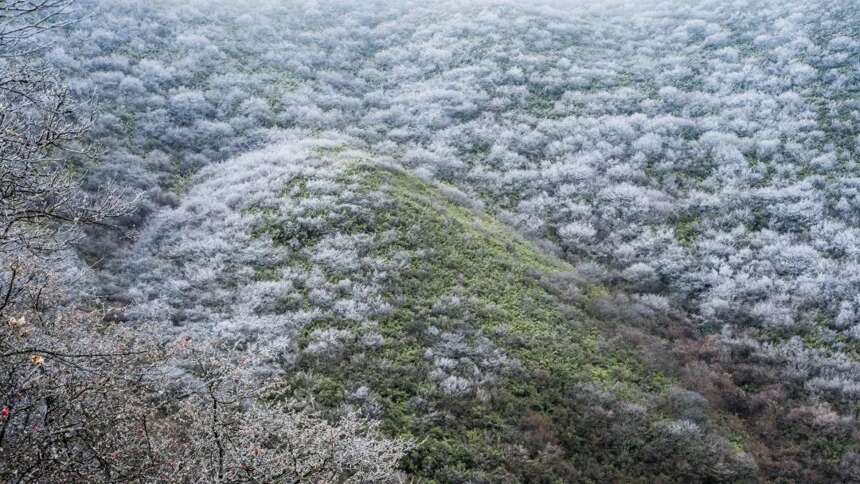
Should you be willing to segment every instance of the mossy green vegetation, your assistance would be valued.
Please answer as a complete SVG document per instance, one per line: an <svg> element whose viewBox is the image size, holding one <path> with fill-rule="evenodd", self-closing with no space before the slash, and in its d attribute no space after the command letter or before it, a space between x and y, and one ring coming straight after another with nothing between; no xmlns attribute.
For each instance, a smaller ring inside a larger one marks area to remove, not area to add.
<svg viewBox="0 0 860 484"><path fill-rule="evenodd" d="M356 404L356 393L370 394L387 433L413 438L420 443L403 463L404 471L432 482L492 481L526 481L537 470L560 481L630 476L630 466L671 474L672 458L659 465L648 464L645 455L672 415L646 410L654 399L664 398L673 381L641 362L636 354L608 343L612 327L590 318L587 311L564 302L545 280L553 275L574 270L568 263L543 252L504 224L447 196L446 191L405 171L368 163L355 163L341 169L340 182L360 200L372 193L386 201L371 217L341 218L333 230L340 234L365 235L376 239L370 250L377 261L402 262L397 271L386 274L383 295L392 308L372 325L358 325L350 321L326 318L305 327L299 336L299 347L305 351L319 331L346 331L353 336L335 355L302 351L296 363L298 375L285 381L279 396L311 397L319 406L334 411L343 404ZM263 229L276 243L313 245L326 234L309 234L269 213ZM305 181L292 180L282 193L286 197L308 197ZM584 287L585 300L607 296L605 287ZM363 337L379 335L384 343L370 350L358 343ZM626 424L608 432L605 427L623 419ZM338 274L326 274L335 283ZM734 446L730 452L743 453Z"/></svg>
<svg viewBox="0 0 860 484"><path fill-rule="evenodd" d="M533 245L494 219L448 200L432 185L404 172L384 170L366 165L356 170L366 185L387 192L394 200L394 210L380 221L380 229L408 233L415 225L421 229L411 231L416 235L395 244L401 248L430 250L428 256L417 260L414 265L400 277L396 286L397 296L405 298L404 310L394 314L388 323L399 327L416 317L425 317L440 298L455 292L462 299L468 299L476 314L477 327L486 333L503 335L507 341L518 340L521 344L511 352L528 370L546 372L566 381L602 380L627 384L628 377L651 384L657 380L631 361L618 355L598 354L600 335L584 321L566 321L561 312L562 303L539 281L539 276L573 270L567 263L538 251Z"/></svg>
<svg viewBox="0 0 860 484"><path fill-rule="evenodd" d="M676 239L685 246L690 247L694 246L698 237L697 224L696 219L685 219L675 224L674 229L674 234Z"/></svg>

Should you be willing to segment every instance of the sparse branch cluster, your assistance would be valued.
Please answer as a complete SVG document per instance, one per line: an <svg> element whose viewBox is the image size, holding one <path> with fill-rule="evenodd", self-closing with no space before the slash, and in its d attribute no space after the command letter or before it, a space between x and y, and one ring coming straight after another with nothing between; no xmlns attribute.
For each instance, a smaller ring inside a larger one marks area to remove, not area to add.
<svg viewBox="0 0 860 484"><path fill-rule="evenodd" d="M74 0L9 0L0 5L0 58L22 57L35 52L39 45L39 35L51 30L70 23L71 19L66 15Z"/></svg>
<svg viewBox="0 0 860 484"><path fill-rule="evenodd" d="M81 227L105 222L128 213L133 203L107 184L97 193L87 193L79 188L79 178L65 162L75 142L83 137L90 125L79 117L80 109L54 71L39 61L33 61L40 46L35 35L58 27L64 20L63 14L69 5L68 1L12 1L0 5L0 50L4 55L0 65L0 264L0 282L4 290L0 297L0 317L8 317L12 310L23 310L22 304L37 309L59 263L64 251L81 236Z"/></svg>

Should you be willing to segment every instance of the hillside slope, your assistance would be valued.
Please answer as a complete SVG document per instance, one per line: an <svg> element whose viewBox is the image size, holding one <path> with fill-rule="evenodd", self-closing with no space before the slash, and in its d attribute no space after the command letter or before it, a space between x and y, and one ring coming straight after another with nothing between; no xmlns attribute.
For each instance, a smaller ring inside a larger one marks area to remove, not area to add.
<svg viewBox="0 0 860 484"><path fill-rule="evenodd" d="M545 253L471 204L466 196L453 188L429 183L403 170L370 159L343 137L318 140L288 141L204 170L179 207L160 216L141 240L134 263L141 275L130 292L143 302L132 311L140 320L158 320L173 336L210 340L226 351L239 350L242 358L252 358L257 377L271 385L270 398L308 398L333 414L351 407L382 420L389 434L414 436L421 443L402 465L408 473L444 482L637 480L742 480L756 471L737 434L730 443L721 416L710 410L703 397L677 387L673 378L644 363L631 347L613 335L624 331L617 323L597 320L586 310L590 302L607 294L600 285L576 284L571 265Z"/></svg>
<svg viewBox="0 0 860 484"><path fill-rule="evenodd" d="M51 31L29 56L57 73L70 98L95 109L83 145L98 145L99 157L82 156L75 145L63 153L64 169L79 175L88 195L135 191L136 209L115 221L119 231L92 229L68 261L68 287L77 293L95 296L145 331L172 342L185 337L216 345L228 364L247 372L249 381L265 383L272 398L294 398L335 415L351 406L383 421L389 433L415 436L421 444L402 465L413 474L443 481L677 481L860 482L860 3L855 0L540 0L534 3L505 0L256 0L252 6L235 0L76 0L68 12L75 20ZM0 263L0 287L11 287L17 268Z"/></svg>

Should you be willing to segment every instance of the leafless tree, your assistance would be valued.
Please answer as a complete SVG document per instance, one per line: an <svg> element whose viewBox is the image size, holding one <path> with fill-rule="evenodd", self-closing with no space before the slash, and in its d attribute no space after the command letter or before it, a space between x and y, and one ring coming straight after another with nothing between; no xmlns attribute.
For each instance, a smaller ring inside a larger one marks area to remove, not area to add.
<svg viewBox="0 0 860 484"><path fill-rule="evenodd" d="M38 309L43 291L52 279L51 270L63 253L80 235L83 226L104 223L112 218L127 214L131 207L130 201L115 188L105 187L100 194L88 194L81 190L74 170L63 162L89 126L88 119L81 119L79 108L70 97L67 89L50 69L31 60L41 47L37 34L66 24L70 0L14 0L0 3L0 263L0 317L6 316L15 308L25 304Z"/></svg>
<svg viewBox="0 0 860 484"><path fill-rule="evenodd" d="M378 429L378 423L348 411L334 424L317 416L302 402L280 400L263 402L257 398L261 393L272 394L267 390L253 387L243 373L241 365L228 367L223 364L223 355L194 349L186 360L191 362L190 370L195 376L196 384L187 385L174 419L161 421L173 429L162 432L186 443L172 446L166 467L172 475L183 475L182 480L203 477L212 482L279 482L302 483L306 482L345 483L390 482L396 474L396 464L412 445L406 440L384 438Z"/></svg>

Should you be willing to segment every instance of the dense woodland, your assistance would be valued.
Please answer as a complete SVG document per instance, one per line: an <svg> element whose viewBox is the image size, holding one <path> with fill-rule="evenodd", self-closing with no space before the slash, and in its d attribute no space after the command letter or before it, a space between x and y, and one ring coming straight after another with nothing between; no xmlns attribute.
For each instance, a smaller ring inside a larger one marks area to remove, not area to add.
<svg viewBox="0 0 860 484"><path fill-rule="evenodd" d="M0 479L16 482L190 482L860 482L860 4L852 0L361 1L271 0L12 0L0 3L0 228L0 316L5 329L0 338Z"/></svg>

